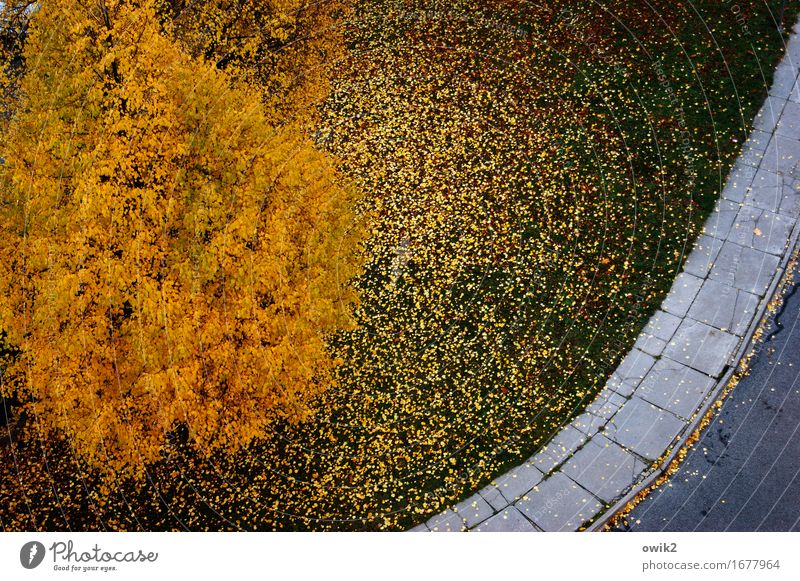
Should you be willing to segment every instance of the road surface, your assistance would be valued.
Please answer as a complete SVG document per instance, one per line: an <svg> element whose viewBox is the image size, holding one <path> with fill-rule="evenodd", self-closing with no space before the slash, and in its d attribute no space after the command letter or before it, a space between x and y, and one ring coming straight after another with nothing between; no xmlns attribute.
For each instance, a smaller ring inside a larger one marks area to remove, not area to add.
<svg viewBox="0 0 800 581"><path fill-rule="evenodd" d="M767 330L769 337L751 363L751 374L739 383L724 403L721 412L704 433L700 441L688 454L678 473L636 507L627 517L627 524L619 524L615 530L632 531L800 531L800 381L798 375L800 364L800 276L796 275L782 310L776 314Z"/></svg>

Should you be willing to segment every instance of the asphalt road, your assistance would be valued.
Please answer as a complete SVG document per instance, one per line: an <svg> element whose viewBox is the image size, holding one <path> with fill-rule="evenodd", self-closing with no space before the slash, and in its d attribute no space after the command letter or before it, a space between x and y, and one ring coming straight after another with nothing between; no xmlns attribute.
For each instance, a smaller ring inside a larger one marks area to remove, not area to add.
<svg viewBox="0 0 800 581"><path fill-rule="evenodd" d="M800 356L800 275L796 274L794 284L781 311L776 314L767 332L770 336L752 362L750 375L742 380L724 403L720 414L706 430L698 443L688 454L678 473L636 507L616 530L630 531L800 531Z"/></svg>

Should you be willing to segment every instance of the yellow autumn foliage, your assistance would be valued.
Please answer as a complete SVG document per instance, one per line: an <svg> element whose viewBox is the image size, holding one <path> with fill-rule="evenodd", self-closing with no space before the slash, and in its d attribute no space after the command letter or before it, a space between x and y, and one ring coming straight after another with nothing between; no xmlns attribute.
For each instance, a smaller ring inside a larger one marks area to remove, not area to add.
<svg viewBox="0 0 800 581"><path fill-rule="evenodd" d="M183 424L201 452L238 448L266 431L274 420L300 421L313 413L309 402L325 386L332 363L325 349L324 334L346 325L357 232L350 213L352 195L324 154L315 149L300 122L273 118L262 103L262 91L237 82L207 59L195 57L165 29L155 2L48 0L33 15L26 44L27 72L19 83L23 99L12 121L3 129L0 157L5 160L0 188L0 327L23 353L6 371L0 395L22 399L44 437L56 431L67 436L81 455L117 471L158 459L167 435Z"/></svg>
<svg viewBox="0 0 800 581"><path fill-rule="evenodd" d="M339 26L335 17L345 12L347 5L339 0L312 1L306 0L157 0L158 10L164 25L192 55L202 58L231 75L261 89L267 106L284 115L305 116L328 94L328 81L325 66L343 57L342 42L331 41L338 38Z"/></svg>

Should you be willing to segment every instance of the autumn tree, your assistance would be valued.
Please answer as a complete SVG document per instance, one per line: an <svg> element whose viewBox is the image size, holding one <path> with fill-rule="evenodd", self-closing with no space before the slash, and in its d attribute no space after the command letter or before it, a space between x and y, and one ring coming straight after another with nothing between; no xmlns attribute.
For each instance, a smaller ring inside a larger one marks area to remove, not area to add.
<svg viewBox="0 0 800 581"><path fill-rule="evenodd" d="M235 77L261 88L267 106L284 115L306 117L315 111L314 105L328 94L327 66L344 57L343 44L340 40L340 17L349 7L340 0L311 1L307 0L157 0L164 27L194 56L202 58Z"/></svg>
<svg viewBox="0 0 800 581"><path fill-rule="evenodd" d="M7 120L10 116L18 96L18 81L24 67L22 52L27 31L28 19L35 5L35 0L8 0L0 3L0 119Z"/></svg>
<svg viewBox="0 0 800 581"><path fill-rule="evenodd" d="M263 434L275 420L301 421L313 413L311 401L329 380L332 364L325 347L325 334L347 324L347 309L353 297L346 284L354 272L353 250L358 238L351 214L352 195L326 157L314 148L303 127L264 108L262 87L236 81L211 60L193 55L165 25L156 0L48 0L32 15L23 55L31 65L20 81L23 103L3 132L0 155L4 160L0 199L0 326L21 354L7 367L0 395L18 397L44 437L57 433L67 436L82 455L118 471L158 459L167 435L183 424L198 449L206 453L240 446Z"/></svg>

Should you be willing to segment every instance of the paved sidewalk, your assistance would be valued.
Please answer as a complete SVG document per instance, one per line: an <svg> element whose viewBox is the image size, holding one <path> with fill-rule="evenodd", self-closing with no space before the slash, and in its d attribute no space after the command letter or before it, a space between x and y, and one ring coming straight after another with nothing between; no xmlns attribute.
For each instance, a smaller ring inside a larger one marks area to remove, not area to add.
<svg viewBox="0 0 800 581"><path fill-rule="evenodd" d="M733 392L724 402L719 414L690 451L667 485L661 486L637 506L615 530L654 531L800 531L800 468L797 461L800 456L800 375L800 276L799 270L784 305L767 329L767 336L758 354L751 362L749 375L740 381Z"/></svg>
<svg viewBox="0 0 800 581"><path fill-rule="evenodd" d="M800 58L799 22L790 38L786 55L776 71L774 84L754 123L754 129L731 172L717 204L684 267L661 307L594 402L537 454L458 505L411 529L417 531L575 531L608 510L613 510L643 486L670 459L662 457L694 429L695 415L710 404L725 384L744 351L780 279L797 238L797 220L800 215L800 87L798 81Z"/></svg>

